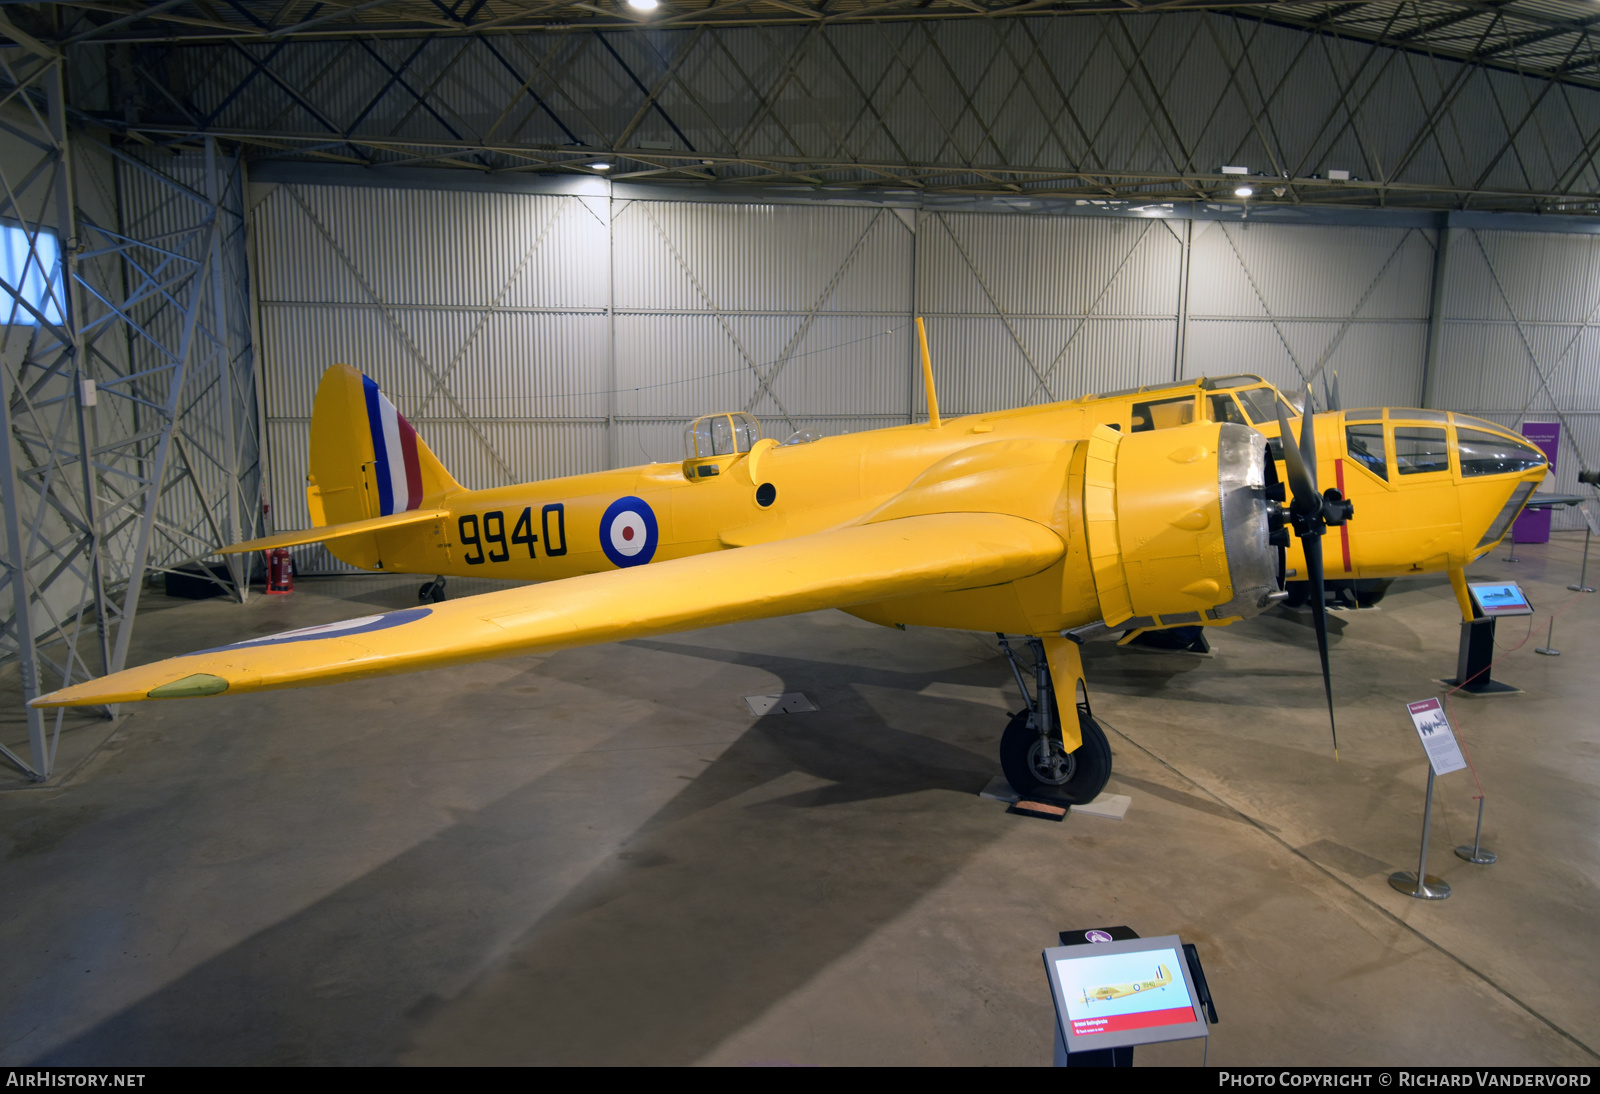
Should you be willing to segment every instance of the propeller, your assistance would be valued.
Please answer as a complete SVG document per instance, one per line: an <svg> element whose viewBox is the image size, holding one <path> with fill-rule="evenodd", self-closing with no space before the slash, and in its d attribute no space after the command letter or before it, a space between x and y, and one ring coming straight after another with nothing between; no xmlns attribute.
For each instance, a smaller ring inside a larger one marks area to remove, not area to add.
<svg viewBox="0 0 1600 1094"><path fill-rule="evenodd" d="M1333 369L1332 374L1331 385L1328 379L1324 377L1325 399L1326 406L1329 411L1337 411L1342 410L1337 371Z"/></svg>
<svg viewBox="0 0 1600 1094"><path fill-rule="evenodd" d="M1307 412L1302 415L1300 441L1296 443L1282 401L1276 405L1289 488L1289 503L1283 519L1300 539L1312 587L1311 604L1328 706L1336 762L1338 757L1336 724L1331 684L1327 632L1322 537L1328 526L1342 525L1353 516L1353 506L1334 487L1320 493L1317 482L1314 421L1308 388Z"/></svg>

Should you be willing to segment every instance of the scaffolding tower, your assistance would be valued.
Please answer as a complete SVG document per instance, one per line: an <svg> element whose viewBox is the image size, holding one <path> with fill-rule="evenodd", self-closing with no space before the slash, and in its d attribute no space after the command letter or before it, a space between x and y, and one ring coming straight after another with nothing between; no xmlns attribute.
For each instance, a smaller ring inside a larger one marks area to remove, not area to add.
<svg viewBox="0 0 1600 1094"><path fill-rule="evenodd" d="M260 530L260 427L248 290L243 161L210 138L161 146L118 143L75 122L67 102L65 56L0 16L0 432L8 441L0 446L0 668L16 661L24 699L124 667L145 577L197 564ZM27 746L0 751L28 777L42 782L52 775L64 714L26 707ZM198 571L240 601L248 594L252 557L228 556Z"/></svg>

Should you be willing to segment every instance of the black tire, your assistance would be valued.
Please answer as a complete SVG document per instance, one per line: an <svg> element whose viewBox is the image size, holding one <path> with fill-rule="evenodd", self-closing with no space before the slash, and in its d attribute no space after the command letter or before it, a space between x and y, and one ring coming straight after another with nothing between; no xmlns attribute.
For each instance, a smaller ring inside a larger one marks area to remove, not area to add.
<svg viewBox="0 0 1600 1094"><path fill-rule="evenodd" d="M1297 608L1306 605L1310 599L1311 587L1309 581L1289 581L1284 584L1287 595L1282 602L1286 607Z"/></svg>
<svg viewBox="0 0 1600 1094"><path fill-rule="evenodd" d="M1383 599L1393 582L1392 579L1359 579L1354 584L1355 600L1360 608L1370 608L1376 606Z"/></svg>
<svg viewBox="0 0 1600 1094"><path fill-rule="evenodd" d="M419 601L426 603L439 603L445 601L444 582L441 578L422 585L419 589Z"/></svg>
<svg viewBox="0 0 1600 1094"><path fill-rule="evenodd" d="M1000 754L1002 770L1013 789L1024 798L1080 805L1093 800L1104 788L1112 771L1112 754L1104 733L1094 719L1080 709L1077 713L1083 742L1080 748L1069 755L1063 755L1059 736L1054 737L1050 758L1040 757L1038 751L1042 744L1037 730L1028 725L1029 718L1026 709L1014 716L1002 735ZM1035 765L1041 758L1057 769L1053 775Z"/></svg>

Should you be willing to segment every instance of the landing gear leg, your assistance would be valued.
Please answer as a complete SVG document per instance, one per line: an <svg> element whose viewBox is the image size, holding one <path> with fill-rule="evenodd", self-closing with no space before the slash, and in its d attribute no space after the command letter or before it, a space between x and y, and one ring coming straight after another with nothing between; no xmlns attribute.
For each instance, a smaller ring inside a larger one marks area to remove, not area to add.
<svg viewBox="0 0 1600 1094"><path fill-rule="evenodd" d="M1028 638L1034 684L1031 695L1023 668L1005 636L999 634L1000 646L1014 673L1027 707L1013 717L1002 735L1000 754L1002 770L1015 791L1024 798L1074 804L1088 803L1100 794L1111 774L1112 758L1107 738L1091 714L1087 700L1075 707L1083 744L1071 753L1066 752L1060 728L1059 705L1043 643L1038 638Z"/></svg>
<svg viewBox="0 0 1600 1094"><path fill-rule="evenodd" d="M438 575L433 581L426 583L419 588L419 601L426 603L430 602L435 603L443 602L446 598L445 590L446 578L442 575Z"/></svg>

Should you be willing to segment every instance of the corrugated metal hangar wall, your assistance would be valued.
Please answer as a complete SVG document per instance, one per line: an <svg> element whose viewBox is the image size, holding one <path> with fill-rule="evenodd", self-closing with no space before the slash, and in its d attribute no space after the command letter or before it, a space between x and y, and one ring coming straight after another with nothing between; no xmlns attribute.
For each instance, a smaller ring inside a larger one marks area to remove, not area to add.
<svg viewBox="0 0 1600 1094"><path fill-rule="evenodd" d="M907 422L925 413L911 318L926 315L943 411L965 414L1198 375L1255 372L1284 387L1316 386L1337 370L1344 406L1424 404L1468 411L1511 425L1560 416L1569 426L1558 485L1569 490L1600 449L1600 390L1595 323L1600 307L1600 235L1450 227L1439 302L1433 301L1438 228L1093 215L1006 212L974 200L949 209L819 201L806 203L664 200L648 189L573 179L558 193L336 185L303 181L255 182L252 193L273 518L279 529L308 523L303 494L312 397L323 367L341 360L377 379L462 482L476 488L680 457L682 425L709 410L750 409L780 439L797 428L832 434ZM311 571L339 566L318 547L301 560ZM1429 376L1430 321L1438 342Z"/></svg>

